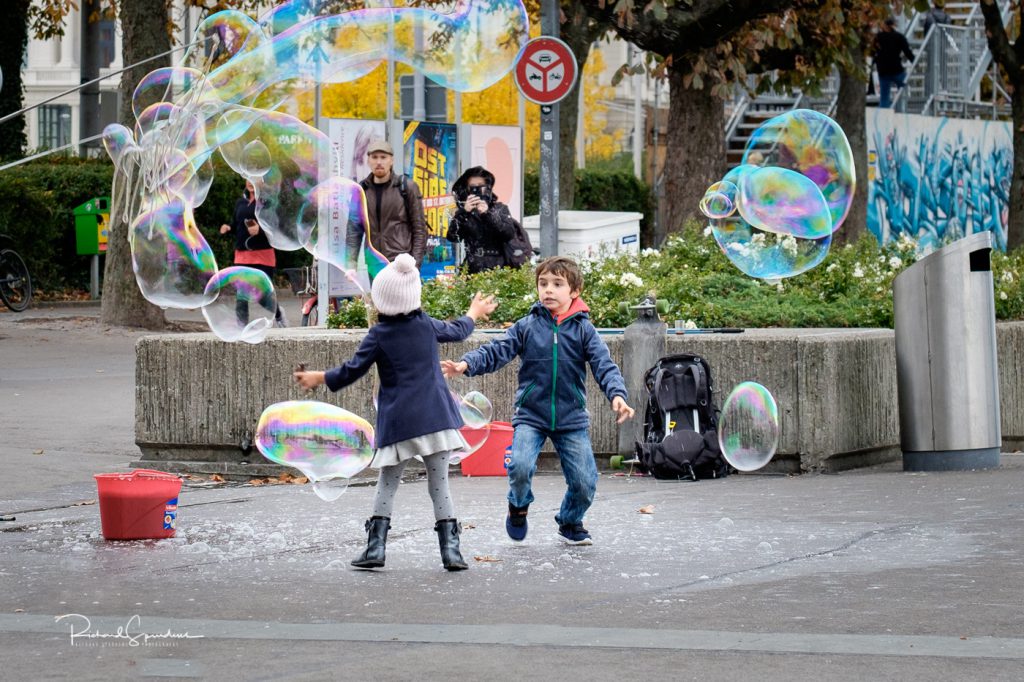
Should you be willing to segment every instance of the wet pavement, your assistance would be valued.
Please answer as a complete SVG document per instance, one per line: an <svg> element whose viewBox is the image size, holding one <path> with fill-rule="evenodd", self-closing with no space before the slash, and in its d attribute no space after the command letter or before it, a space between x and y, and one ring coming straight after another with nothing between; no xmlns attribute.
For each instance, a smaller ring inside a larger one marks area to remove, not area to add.
<svg viewBox="0 0 1024 682"><path fill-rule="evenodd" d="M471 569L451 574L441 568L426 482L413 476L399 490L385 569L375 572L349 571L348 562L360 552L374 487L354 484L336 502L324 502L306 485L252 485L186 480L179 501L176 538L114 543L102 538L94 473L125 470L138 453L133 443L134 341L144 333L104 328L88 306L0 314L0 396L5 402L0 457L7 464L0 499L0 528L0 638L6 679L484 679L779 679L1018 680L1024 667L1024 538L1024 455L1007 453L998 471L905 474L895 465L831 475L737 475L721 481L679 483L604 473L587 522L596 544L571 548L557 540L553 518L565 486L559 475L538 475L527 541L513 544L504 534L504 479L452 477L452 491L463 526L462 549Z"/></svg>

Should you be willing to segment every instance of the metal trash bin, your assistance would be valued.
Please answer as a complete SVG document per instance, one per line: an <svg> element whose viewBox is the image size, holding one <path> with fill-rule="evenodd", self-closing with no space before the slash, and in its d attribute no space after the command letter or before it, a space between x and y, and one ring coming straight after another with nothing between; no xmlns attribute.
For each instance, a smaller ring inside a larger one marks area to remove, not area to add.
<svg viewBox="0 0 1024 682"><path fill-rule="evenodd" d="M990 231L965 237L920 260L895 278L893 289L897 375L903 467L905 471L932 471L994 468L999 465L1001 440L993 281L990 262L992 240Z"/></svg>

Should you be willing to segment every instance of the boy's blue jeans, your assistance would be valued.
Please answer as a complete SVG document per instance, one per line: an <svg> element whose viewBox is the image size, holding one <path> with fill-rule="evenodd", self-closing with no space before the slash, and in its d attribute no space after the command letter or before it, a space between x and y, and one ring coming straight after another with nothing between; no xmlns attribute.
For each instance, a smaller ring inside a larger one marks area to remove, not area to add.
<svg viewBox="0 0 1024 682"><path fill-rule="evenodd" d="M598 473L587 428L569 431L546 431L529 425L521 424L515 427L508 473L510 488L508 496L509 503L517 507L525 507L534 501L531 485L541 447L546 439L550 438L559 457L567 487L556 522L561 525L582 523L583 517L593 502L598 478Z"/></svg>

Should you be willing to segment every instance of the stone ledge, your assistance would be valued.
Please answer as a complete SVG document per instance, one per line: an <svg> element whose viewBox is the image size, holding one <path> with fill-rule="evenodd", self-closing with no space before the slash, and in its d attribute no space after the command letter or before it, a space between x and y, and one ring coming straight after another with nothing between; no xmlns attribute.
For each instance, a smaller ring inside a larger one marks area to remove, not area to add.
<svg viewBox="0 0 1024 682"><path fill-rule="evenodd" d="M900 458L894 339L891 329L766 329L731 335L668 335L665 354L692 352L706 357L712 368L717 402L720 407L729 390L740 381L753 380L767 386L780 408L781 435L778 453L767 471L785 473L804 471L832 471L893 461ZM377 390L375 372L335 395L322 388L310 395L302 392L291 380L291 370L301 362L311 369L335 366L353 354L364 333L357 330L285 329L271 331L263 344L227 344L208 333L141 337L136 346L136 441L143 453L141 466L170 462L202 464L241 465L243 443L250 442L258 419L265 406L278 401L312 398L335 404L373 420L372 397ZM1014 450L1024 439L1024 323L999 323L997 332L1004 450ZM507 421L511 416L518 362L491 375L453 380L452 384L458 391L480 390L493 401L496 420ZM586 394L592 415L592 443L602 468L618 449L618 431L608 404L591 377ZM494 334L477 333L463 343L442 345L442 358L454 358L494 338ZM623 366L623 334L604 335L614 361ZM541 458L544 466L558 467L553 456ZM639 420L625 426L639 436Z"/></svg>

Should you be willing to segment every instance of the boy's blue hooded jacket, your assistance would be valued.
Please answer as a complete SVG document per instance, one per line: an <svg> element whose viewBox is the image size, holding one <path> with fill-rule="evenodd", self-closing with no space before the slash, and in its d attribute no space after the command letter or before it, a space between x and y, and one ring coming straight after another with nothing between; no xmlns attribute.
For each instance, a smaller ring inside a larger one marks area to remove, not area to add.
<svg viewBox="0 0 1024 682"><path fill-rule="evenodd" d="M627 397L624 381L617 365L612 361L607 347L590 321L586 304L577 298L567 315L558 323L540 302L534 304L527 315L520 319L501 337L465 355L462 359L468 366L466 374L470 376L498 371L518 355L521 359L513 425L526 424L548 431L578 430L589 426L589 414L586 408L586 368L588 363L599 386L610 401L616 396Z"/></svg>

